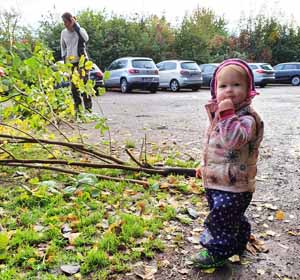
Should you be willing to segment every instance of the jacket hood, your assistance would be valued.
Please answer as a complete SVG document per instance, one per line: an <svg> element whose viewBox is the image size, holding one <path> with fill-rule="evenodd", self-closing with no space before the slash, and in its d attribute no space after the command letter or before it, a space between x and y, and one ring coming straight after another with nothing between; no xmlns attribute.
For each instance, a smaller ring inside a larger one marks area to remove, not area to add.
<svg viewBox="0 0 300 280"><path fill-rule="evenodd" d="M253 73L251 69L246 62L240 59L230 59L223 61L216 69L213 75L210 86L212 100L216 100L216 93L217 81L216 77L220 70L226 66L231 65L237 65L241 67L245 70L248 75L250 85L247 99L250 101L254 96L258 94L255 89L255 86Z"/></svg>

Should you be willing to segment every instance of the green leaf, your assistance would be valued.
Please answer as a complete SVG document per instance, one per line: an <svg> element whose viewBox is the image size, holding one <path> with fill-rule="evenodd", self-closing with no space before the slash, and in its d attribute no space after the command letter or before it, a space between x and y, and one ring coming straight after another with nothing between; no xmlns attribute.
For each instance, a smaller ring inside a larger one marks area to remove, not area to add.
<svg viewBox="0 0 300 280"><path fill-rule="evenodd" d="M104 81L109 79L110 77L110 72L109 71L105 71L103 77L103 79Z"/></svg>
<svg viewBox="0 0 300 280"><path fill-rule="evenodd" d="M76 187L71 186L67 186L67 187L63 189L64 193L69 194L71 194L75 192L76 191Z"/></svg>
<svg viewBox="0 0 300 280"><path fill-rule="evenodd" d="M83 184L95 185L98 181L97 177L96 176L96 175L88 173L80 173L77 178L78 179L78 183Z"/></svg>
<svg viewBox="0 0 300 280"><path fill-rule="evenodd" d="M49 180L47 181L43 181L38 184L41 186L43 186L49 188L53 188L57 187L57 182L53 180Z"/></svg>
<svg viewBox="0 0 300 280"><path fill-rule="evenodd" d="M0 253L4 253L2 252L6 251L8 244L9 238L7 233L5 232L1 232L0 235Z"/></svg>

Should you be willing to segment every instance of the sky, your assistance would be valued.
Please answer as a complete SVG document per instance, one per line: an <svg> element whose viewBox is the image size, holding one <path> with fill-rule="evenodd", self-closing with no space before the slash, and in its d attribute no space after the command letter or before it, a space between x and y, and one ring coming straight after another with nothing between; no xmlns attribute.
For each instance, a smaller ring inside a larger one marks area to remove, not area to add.
<svg viewBox="0 0 300 280"><path fill-rule="evenodd" d="M54 11L59 15L67 11L75 15L81 10L89 8L102 11L104 8L108 13L113 12L119 15L130 15L137 14L146 16L152 14L161 15L165 15L168 20L174 25L182 19L186 13L190 13L198 7L196 6L210 8L219 16L224 16L233 31L241 16L247 16L251 15L264 14L268 16L275 15L283 21L288 21L292 20L295 24L300 25L300 0L219 0L187 0L183 1L169 0L0 0L0 11L7 10L13 8L20 12L22 16L22 23L36 27L42 15L46 15L50 11Z"/></svg>

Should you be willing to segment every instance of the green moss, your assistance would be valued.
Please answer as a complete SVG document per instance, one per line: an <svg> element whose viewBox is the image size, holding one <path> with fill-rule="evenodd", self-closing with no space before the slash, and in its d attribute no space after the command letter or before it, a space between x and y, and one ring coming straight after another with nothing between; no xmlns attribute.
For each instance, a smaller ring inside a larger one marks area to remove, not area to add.
<svg viewBox="0 0 300 280"><path fill-rule="evenodd" d="M96 249L94 249L90 251L85 258L83 265L81 267L81 272L84 274L86 274L90 272L99 270L109 266L110 262L106 253L102 250Z"/></svg>

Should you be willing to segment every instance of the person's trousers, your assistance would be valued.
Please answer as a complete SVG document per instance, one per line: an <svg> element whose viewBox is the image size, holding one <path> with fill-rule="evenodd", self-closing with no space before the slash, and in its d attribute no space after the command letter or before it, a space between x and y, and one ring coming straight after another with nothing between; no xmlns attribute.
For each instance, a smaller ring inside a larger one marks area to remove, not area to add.
<svg viewBox="0 0 300 280"><path fill-rule="evenodd" d="M75 108L76 112L78 112L80 108L81 105L82 107L82 99L80 98L83 98L84 108L89 111L91 111L92 107L92 101L91 96L89 96L85 93L80 93L78 88L71 82L71 90ZM87 76L88 78L87 72L84 78L83 76L82 78L80 69L78 69L78 63L74 63L72 69L72 74L75 68L79 71L81 79L83 79L86 84L87 81Z"/></svg>
<svg viewBox="0 0 300 280"><path fill-rule="evenodd" d="M207 198L210 211L204 223L205 229L200 238L201 245L207 249L210 255L220 258L227 258L233 255L242 253L245 249L251 233L251 227L247 219L244 214L252 199L252 193L248 192L236 193L216 190L206 189L206 198Z"/></svg>

